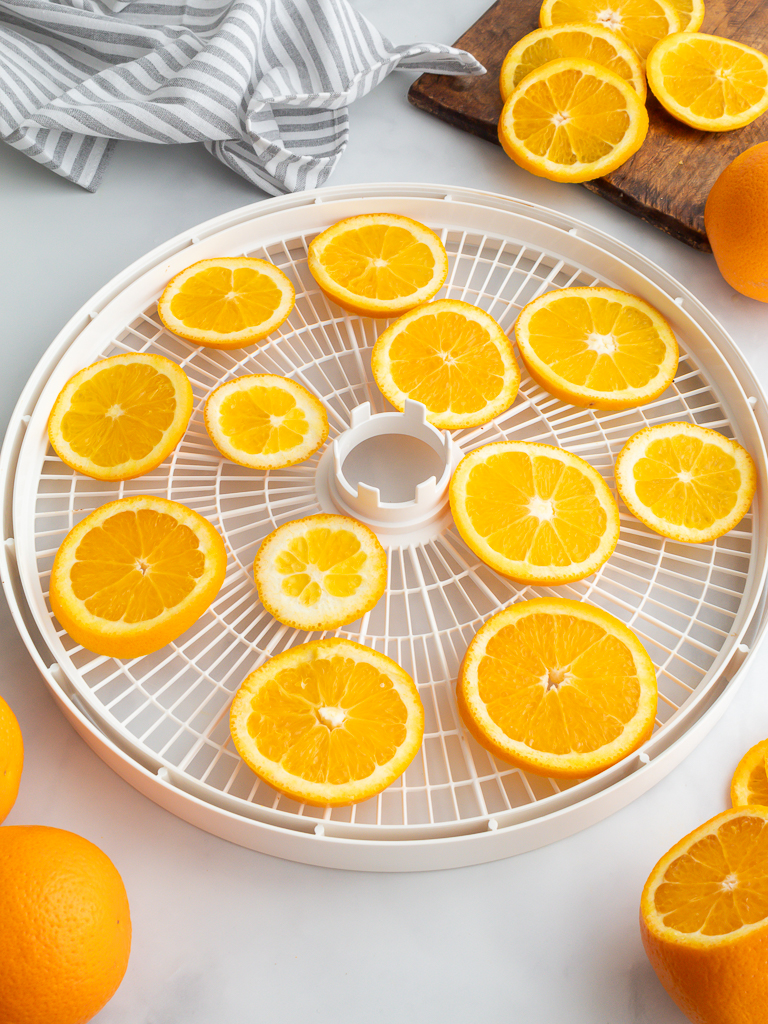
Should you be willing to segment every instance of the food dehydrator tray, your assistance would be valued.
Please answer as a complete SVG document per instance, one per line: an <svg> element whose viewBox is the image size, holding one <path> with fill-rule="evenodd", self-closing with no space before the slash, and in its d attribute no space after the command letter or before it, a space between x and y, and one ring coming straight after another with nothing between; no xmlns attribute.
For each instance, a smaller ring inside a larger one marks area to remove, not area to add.
<svg viewBox="0 0 768 1024"><path fill-rule="evenodd" d="M470 189L405 184L377 184L327 189L260 202L206 222L152 251L104 287L66 326L37 366L14 411L0 459L4 495L2 577L17 626L63 712L97 753L138 790L183 819L243 846L306 863L365 870L419 870L458 866L501 858L557 840L606 816L641 794L683 759L722 715L765 624L766 533L759 516L765 478L768 411L762 390L730 338L696 298L644 257L583 223L532 204ZM441 235L449 255L450 272L441 296L474 302L489 311L510 332L521 305L552 287L605 284L641 295L669 319L681 345L681 361L674 385L661 398L635 411L598 412L566 406L543 392L524 372L519 396L511 409L486 426L453 433L460 450L509 437L560 445L589 460L613 487L612 464L625 439L647 424L685 418L737 438L755 457L761 485L750 512L735 530L710 545L685 545L657 536L621 508L621 535L616 552L596 575L556 590L515 585L479 562L464 544L446 513L416 527L381 534L389 559L389 589L372 613L334 633L374 647L398 661L416 679L426 710L425 744L403 777L376 798L353 807L326 809L297 805L259 781L239 759L228 733L228 705L241 680L268 656L309 637L276 622L257 601L250 567L260 540L278 524L319 511L335 511L325 471L315 476L324 451L294 467L261 474L228 462L215 450L203 426L202 405L211 387L236 375L263 372L288 375L316 393L328 410L332 440L349 427L354 410L368 402L374 415L388 408L371 379L369 352L384 323L348 315L325 300L306 268L306 245L316 233L343 217L374 211L398 212L424 222ZM462 729L455 707L454 682L463 651L483 620L511 602L546 593L592 601L622 619L639 635L656 664L660 695L657 728L641 749L596 778L568 785L526 774L493 759ZM75 645L51 615L46 591L54 553L67 531L89 511L114 498L143 492L178 500L211 519L228 543L227 581L208 612L176 642L147 658L121 662L95 655ZM195 409L185 438L160 468L138 479L112 485L71 472L47 446L46 423L54 398L71 374L100 357L136 350L159 352L182 364L194 387ZM198 259L243 254L272 260L296 285L296 308L281 328L258 346L230 352L199 348L164 331L154 308L166 280Z"/></svg>

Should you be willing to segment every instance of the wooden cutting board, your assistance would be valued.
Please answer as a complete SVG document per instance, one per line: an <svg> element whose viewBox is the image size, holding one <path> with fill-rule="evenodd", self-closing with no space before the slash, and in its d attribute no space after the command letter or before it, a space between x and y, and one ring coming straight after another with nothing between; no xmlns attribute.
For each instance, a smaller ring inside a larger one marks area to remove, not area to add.
<svg viewBox="0 0 768 1024"><path fill-rule="evenodd" d="M719 133L700 132L672 119L649 92L650 130L641 149L613 173L585 184L591 190L695 248L711 252L704 228L704 206L709 190L721 171L739 154L756 143L768 140L768 113L741 130ZM473 54L487 68L487 74L479 77L422 75L408 91L411 103L464 130L498 144L496 125L502 108L498 85L500 67L509 48L524 35L538 27L539 0L498 0L454 45ZM706 0L706 15L701 31L731 38L768 52L768 0Z"/></svg>

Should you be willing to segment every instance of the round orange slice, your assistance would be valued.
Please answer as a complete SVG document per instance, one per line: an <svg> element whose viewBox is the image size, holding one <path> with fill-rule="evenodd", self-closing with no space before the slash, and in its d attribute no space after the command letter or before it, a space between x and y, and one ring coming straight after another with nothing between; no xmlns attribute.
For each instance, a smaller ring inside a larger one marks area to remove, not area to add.
<svg viewBox="0 0 768 1024"><path fill-rule="evenodd" d="M254 561L254 577L260 600L266 609L282 623L302 630L329 630L354 621L373 608L385 591L387 580L387 560L385 552L375 535L369 528L351 517L329 514L320 514L282 524L262 541Z"/></svg>
<svg viewBox="0 0 768 1024"><path fill-rule="evenodd" d="M600 474L588 462L561 448L532 442L510 441L485 444L465 456L453 474L449 493L451 510L457 527L465 542L480 559L502 574L519 582L543 585L556 585L582 579L596 571L611 556L619 537L619 514L616 502Z"/></svg>
<svg viewBox="0 0 768 1024"><path fill-rule="evenodd" d="M521 357L533 379L546 391L563 401L574 405L609 410L639 406L659 396L673 381L678 363L678 347L674 334L665 319L651 306L638 297L615 289L577 287L551 291L528 303L520 313L515 325L515 333Z"/></svg>
<svg viewBox="0 0 768 1024"><path fill-rule="evenodd" d="M646 96L646 82L642 66L634 50L615 32L601 24L584 22L575 24L560 24L538 29L524 36L508 51L502 66L499 83L502 101L506 101L514 90L527 75L544 64L556 59L576 57L593 61L607 68L626 80L644 101Z"/></svg>
<svg viewBox="0 0 768 1024"><path fill-rule="evenodd" d="M733 807L738 807L756 804L768 807L768 776L766 768L766 762L768 758L768 739L759 742L750 748L740 761L733 775L730 792Z"/></svg>
<svg viewBox="0 0 768 1024"><path fill-rule="evenodd" d="M326 229L310 243L308 253L309 270L324 293L345 310L362 316L375 317L395 317L431 299L444 283L448 270L447 254L438 236L423 224L402 215L383 213L373 213L346 218Z"/></svg>
<svg viewBox="0 0 768 1024"><path fill-rule="evenodd" d="M240 348L257 342L278 328L289 316L295 301L294 287L283 271L267 261L246 257L224 257L199 261L178 274L167 285L158 302L158 314L165 327L176 335L206 347L221 349Z"/></svg>
<svg viewBox="0 0 768 1024"><path fill-rule="evenodd" d="M160 465L181 440L192 412L193 394L189 380L181 367L163 356L146 353L131 353L113 356L99 361L75 374L67 383L56 399L48 423L49 440L56 453L66 465L92 478L103 480L125 480L145 474Z"/></svg>
<svg viewBox="0 0 768 1024"><path fill-rule="evenodd" d="M266 374L255 374L236 378L221 385L210 394L205 405L205 426L214 444L225 457L238 464L261 470L291 466L308 458L326 441L329 427L323 404L303 386L288 378Z"/></svg>
<svg viewBox="0 0 768 1024"><path fill-rule="evenodd" d="M541 598L515 604L488 619L470 643L460 671L457 694L459 710L468 729L479 743L501 759L527 771L556 778L579 778L594 775L622 759L652 735L657 703L656 677L651 659L634 633L617 619L601 609L582 602L555 598Z"/></svg>
<svg viewBox="0 0 768 1024"><path fill-rule="evenodd" d="M403 412L407 398L424 403L427 421L439 428L459 429L486 423L505 410L513 403L518 391L520 375L510 340L495 320L481 308L459 300L439 300L422 306L404 315L384 330L375 343L372 355L372 372L378 387L396 409Z"/></svg>
<svg viewBox="0 0 768 1024"><path fill-rule="evenodd" d="M768 871L768 807L752 806L727 810L700 826L670 849L653 868L643 890L640 908L641 935L645 951L664 987L692 1024L752 1024L764 1020L768 997Z"/></svg>
<svg viewBox="0 0 768 1024"><path fill-rule="evenodd" d="M643 64L655 42L670 34L681 30L682 20L675 4L662 0L544 0L540 10L541 27L578 22L596 23L606 27L619 34L638 55Z"/></svg>
<svg viewBox="0 0 768 1024"><path fill-rule="evenodd" d="M608 174L622 164L640 148L648 131L648 115L645 105L633 87L623 78L593 61L580 58L561 58L545 64L528 74L510 95L503 108L498 125L499 140L509 158L530 173L556 181L583 182Z"/></svg>
<svg viewBox="0 0 768 1024"><path fill-rule="evenodd" d="M756 469L750 456L742 446L716 431L686 422L673 422L647 427L630 437L620 452L616 462L615 475L619 495L631 513L657 533L675 540L694 543L709 542L733 529L748 511L756 489Z"/></svg>
<svg viewBox="0 0 768 1024"><path fill-rule="evenodd" d="M703 0L669 0L670 4L679 17L681 22L681 31L690 32L697 32L701 26L705 16L705 5Z"/></svg>
<svg viewBox="0 0 768 1024"><path fill-rule="evenodd" d="M309 642L278 654L245 678L233 701L229 722L234 743L243 760L264 781L296 801L317 806L341 806L365 800L382 791L406 770L422 743L425 713L412 678L398 665L383 654L351 641L336 638Z"/></svg>
<svg viewBox="0 0 768 1024"><path fill-rule="evenodd" d="M79 644L94 653L116 658L133 658L153 653L182 634L203 614L220 589L225 574L227 558L224 543L215 528L198 513L174 501L152 496L138 496L121 499L101 506L76 525L67 535L55 555L50 584L50 601L53 612L66 631Z"/></svg>
<svg viewBox="0 0 768 1024"><path fill-rule="evenodd" d="M649 54L647 65L648 84L659 102L673 117L694 128L717 132L737 129L749 124L768 109L768 56L760 51L731 39L695 32L679 32L659 41Z"/></svg>

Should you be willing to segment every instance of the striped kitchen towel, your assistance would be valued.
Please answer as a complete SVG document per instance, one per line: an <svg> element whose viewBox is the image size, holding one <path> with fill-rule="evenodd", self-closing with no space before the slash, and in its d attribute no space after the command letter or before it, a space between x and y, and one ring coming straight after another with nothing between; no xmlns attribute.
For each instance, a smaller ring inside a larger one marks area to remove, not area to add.
<svg viewBox="0 0 768 1024"><path fill-rule="evenodd" d="M161 143L201 142L226 165L272 195L308 189L324 184L347 144L348 104L374 87L395 68L444 74L482 74L485 70L470 54L446 45L426 43L395 47L345 0L0 0L0 134L7 143L59 174L93 192L97 188L116 139Z"/></svg>

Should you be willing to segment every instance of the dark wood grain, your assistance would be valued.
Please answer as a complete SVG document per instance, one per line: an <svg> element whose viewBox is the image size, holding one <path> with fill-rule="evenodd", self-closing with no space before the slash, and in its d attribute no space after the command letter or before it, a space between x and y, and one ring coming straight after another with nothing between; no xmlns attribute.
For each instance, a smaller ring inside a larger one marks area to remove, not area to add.
<svg viewBox="0 0 768 1024"><path fill-rule="evenodd" d="M737 155L754 144L768 140L768 113L744 128L732 132L710 133L690 128L669 116L649 92L650 130L642 147L633 157L610 175L586 183L586 187L697 249L710 250L704 227L704 202L717 176ZM476 77L422 75L409 90L410 102L455 126L498 144L496 127L502 106L498 85L499 73L505 55L514 43L538 26L539 0L498 0L454 45L472 53L487 69L487 75ZM731 38L768 52L768 0L707 0L706 15L701 31Z"/></svg>

